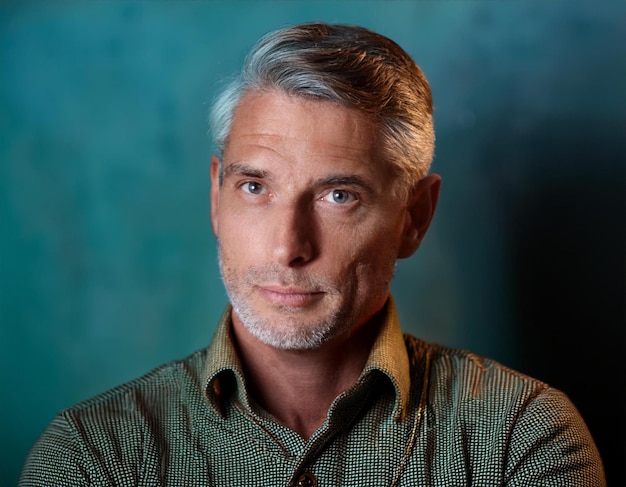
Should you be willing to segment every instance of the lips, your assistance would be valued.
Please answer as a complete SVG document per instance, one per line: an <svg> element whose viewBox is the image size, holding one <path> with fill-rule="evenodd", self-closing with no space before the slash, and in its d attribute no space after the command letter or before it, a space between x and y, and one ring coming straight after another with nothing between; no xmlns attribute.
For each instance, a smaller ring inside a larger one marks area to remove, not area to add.
<svg viewBox="0 0 626 487"><path fill-rule="evenodd" d="M269 302L276 305L290 307L305 307L313 304L320 300L323 296L323 292L294 287L288 287L269 285L263 285L257 287L261 295Z"/></svg>

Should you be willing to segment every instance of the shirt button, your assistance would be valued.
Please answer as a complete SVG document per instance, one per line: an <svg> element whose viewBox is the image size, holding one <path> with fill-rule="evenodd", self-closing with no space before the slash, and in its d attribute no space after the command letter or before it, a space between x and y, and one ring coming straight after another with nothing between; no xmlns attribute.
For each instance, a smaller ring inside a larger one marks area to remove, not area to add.
<svg viewBox="0 0 626 487"><path fill-rule="evenodd" d="M317 481L315 477L312 473L306 472L302 474L301 474L296 484L297 487L317 487Z"/></svg>

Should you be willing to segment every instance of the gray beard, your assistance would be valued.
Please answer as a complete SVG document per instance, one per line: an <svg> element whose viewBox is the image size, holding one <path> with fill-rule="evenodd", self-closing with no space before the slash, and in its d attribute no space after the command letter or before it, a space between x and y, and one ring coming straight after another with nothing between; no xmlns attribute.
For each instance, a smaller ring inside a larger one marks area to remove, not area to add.
<svg viewBox="0 0 626 487"><path fill-rule="evenodd" d="M339 334L349 328L338 323L338 317L334 315L326 319L306 328L299 327L295 319L292 327L277 329L273 328L270 323L256 315L244 301L231 296L231 302L235 311L248 331L256 338L266 344L278 349L289 350L310 350L318 348L331 338Z"/></svg>
<svg viewBox="0 0 626 487"><path fill-rule="evenodd" d="M264 318L253 310L246 293L239 288L238 283L230 279L224 271L223 257L218 243L218 260L221 276L225 286L227 294L235 312L245 327L252 335L263 343L278 349L289 350L310 350L318 348L330 339L348 332L351 327L351 321L345 312L339 309L315 323L310 323L305 327L299 325L295 311L296 316L288 326L278 326L273 322ZM256 278L265 275L276 275L277 271L270 268L252 269L246 277L252 275ZM327 283L322 283L323 288L328 290L335 287ZM285 314L292 310L285 308Z"/></svg>

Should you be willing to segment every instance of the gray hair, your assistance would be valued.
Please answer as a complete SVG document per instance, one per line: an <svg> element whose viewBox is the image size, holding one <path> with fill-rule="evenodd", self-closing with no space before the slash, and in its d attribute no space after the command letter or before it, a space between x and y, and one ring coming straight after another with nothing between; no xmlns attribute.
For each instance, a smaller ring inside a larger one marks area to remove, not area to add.
<svg viewBox="0 0 626 487"><path fill-rule="evenodd" d="M226 146L235 111L244 95L252 91L279 90L291 95L333 102L368 114L378 130L383 157L392 165L400 182L396 189L404 199L412 187L427 174L434 154L434 136L432 98L428 82L419 67L399 45L385 37L362 27L319 23L311 23L290 27L269 33L261 39L247 56L241 73L215 100L210 116L210 127L220 158Z"/></svg>

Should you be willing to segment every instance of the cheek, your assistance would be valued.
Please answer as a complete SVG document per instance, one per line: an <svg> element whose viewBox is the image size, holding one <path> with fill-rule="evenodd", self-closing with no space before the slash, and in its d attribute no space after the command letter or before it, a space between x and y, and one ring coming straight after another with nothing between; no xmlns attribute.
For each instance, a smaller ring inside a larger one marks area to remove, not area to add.
<svg viewBox="0 0 626 487"><path fill-rule="evenodd" d="M368 242L368 244L362 251L360 256L362 272L371 281L371 285L379 288L382 286L388 286L393 276L401 241L400 233L396 227L387 227L382 233L379 228Z"/></svg>
<svg viewBox="0 0 626 487"><path fill-rule="evenodd" d="M352 254L367 262L378 263L396 259L401 239L401 230L399 225L392 224L388 221L379 221L375 224L362 225L352 229L351 235L347 241L353 242L349 249Z"/></svg>
<svg viewBox="0 0 626 487"><path fill-rule="evenodd" d="M218 237L225 245L228 241L228 247L234 248L247 246L250 247L256 244L260 239L261 235L259 231L262 227L260 218L256 218L250 215L250 212L243 211L241 206L229 201L224 201L219 208L223 211L218 213L219 223L219 230Z"/></svg>
<svg viewBox="0 0 626 487"><path fill-rule="evenodd" d="M221 219L218 237L221 255L224 263L230 270L245 268L251 266L250 257L258 254L258 250L256 247L258 244L258 240L252 236L252 232L244 225L239 225L237 221L232 219Z"/></svg>
<svg viewBox="0 0 626 487"><path fill-rule="evenodd" d="M336 270L343 269L341 279L356 281L359 292L370 287L380 288L384 283L389 282L393 274L399 247L399 239L395 230L390 228L383 232L379 228L366 230L361 229L345 233L341 239L331 238L325 250L334 264Z"/></svg>

